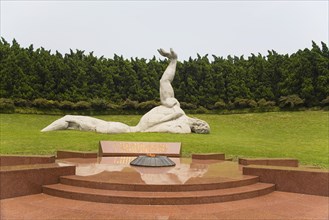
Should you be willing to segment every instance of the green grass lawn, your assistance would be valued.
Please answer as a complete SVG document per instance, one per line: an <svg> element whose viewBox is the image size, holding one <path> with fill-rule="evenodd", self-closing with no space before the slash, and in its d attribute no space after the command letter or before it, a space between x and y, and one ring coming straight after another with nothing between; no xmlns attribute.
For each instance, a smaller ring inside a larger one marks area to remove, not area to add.
<svg viewBox="0 0 329 220"><path fill-rule="evenodd" d="M199 134L178 134L156 133L107 134L101 134L90 132L68 131L58 131L43 133L39 131L61 116L49 115L15 114L1 114L1 154L54 154L58 150L98 151L98 141L104 140L141 141L182 142L182 152L183 156L190 156L191 153L224 152L228 156L235 157L287 157L299 159L302 164L313 165L329 168L328 155L328 112L318 111L305 111L303 112L280 112L226 115L192 115L208 122L211 127L211 134L207 135ZM126 116L109 115L105 116L94 116L106 120L123 122L130 125L136 125L141 117L136 115Z"/></svg>

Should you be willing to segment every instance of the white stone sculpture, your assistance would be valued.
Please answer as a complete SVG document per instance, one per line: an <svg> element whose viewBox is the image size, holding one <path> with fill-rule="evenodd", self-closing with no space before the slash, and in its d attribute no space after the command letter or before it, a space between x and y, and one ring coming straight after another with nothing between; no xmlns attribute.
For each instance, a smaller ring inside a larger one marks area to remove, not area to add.
<svg viewBox="0 0 329 220"><path fill-rule="evenodd" d="M160 79L160 97L161 105L153 108L142 117L136 126L129 126L123 123L117 122L110 122L86 116L81 116L67 115L55 121L48 126L41 130L42 132L49 131L69 129L87 131L93 131L101 133L118 133L141 132L158 132L181 133L210 133L210 128L207 122L199 119L188 117L180 107L180 104L174 96L174 91L171 83L173 80L175 75L177 60L177 55L171 48L169 53L162 49L157 50L163 56L168 58L171 61Z"/></svg>

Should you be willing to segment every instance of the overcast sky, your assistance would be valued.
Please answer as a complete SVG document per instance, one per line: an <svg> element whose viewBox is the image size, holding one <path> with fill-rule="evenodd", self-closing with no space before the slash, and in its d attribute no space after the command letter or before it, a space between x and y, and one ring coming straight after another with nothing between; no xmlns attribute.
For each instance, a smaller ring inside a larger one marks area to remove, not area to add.
<svg viewBox="0 0 329 220"><path fill-rule="evenodd" d="M156 49L162 47L166 49L173 47L178 54L180 60L196 57L197 52L201 55L214 54L218 56L237 55L243 55L248 56L252 53L267 55L267 50L275 49L278 53L294 53L299 49L310 48L312 40L319 44L323 41L328 45L328 0L320 1L181 1L62 1L11 1L1 0L1 36L10 42L14 37L24 48L32 44L36 47L41 47L66 54L70 49L80 49L89 52L93 51L98 56L113 57L114 53L122 55L126 58L135 57L150 59L154 56L159 57Z"/></svg>

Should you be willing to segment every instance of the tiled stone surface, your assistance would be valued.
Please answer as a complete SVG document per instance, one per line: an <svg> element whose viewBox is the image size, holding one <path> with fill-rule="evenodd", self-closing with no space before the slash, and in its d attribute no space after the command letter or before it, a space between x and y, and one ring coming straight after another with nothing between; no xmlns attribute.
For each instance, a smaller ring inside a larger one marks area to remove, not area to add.
<svg viewBox="0 0 329 220"><path fill-rule="evenodd" d="M296 167L298 167L298 161L297 159L287 158L239 158L239 164L244 165L260 165L277 166Z"/></svg>
<svg viewBox="0 0 329 220"><path fill-rule="evenodd" d="M276 185L276 190L290 192L301 193L315 195L325 196L329 196L329 171L292 168L283 167L279 167L259 166L253 165L249 166L243 167L243 174L248 175L252 175L259 176L261 182L268 183L272 183Z"/></svg>
<svg viewBox="0 0 329 220"><path fill-rule="evenodd" d="M282 220L293 219L328 219L328 206L329 198L327 197L281 192L274 192L267 195L251 199L221 203L208 204L167 206L157 205L125 205L98 203L66 199L40 194L0 200L0 220L19 219L33 220L60 219L93 219L97 220L104 219L166 219L170 220L177 219L242 219L260 219Z"/></svg>
<svg viewBox="0 0 329 220"><path fill-rule="evenodd" d="M8 155L1 155L0 158L0 166L9 166L20 165L39 164L54 163L55 161L55 156L26 156Z"/></svg>
<svg viewBox="0 0 329 220"><path fill-rule="evenodd" d="M59 182L59 177L65 175L75 175L75 166L68 166L60 167L55 164L43 164L41 165L36 165L14 166L2 166L0 172L0 199L9 198L26 195L41 193L42 191L42 186L46 184L53 184Z"/></svg>

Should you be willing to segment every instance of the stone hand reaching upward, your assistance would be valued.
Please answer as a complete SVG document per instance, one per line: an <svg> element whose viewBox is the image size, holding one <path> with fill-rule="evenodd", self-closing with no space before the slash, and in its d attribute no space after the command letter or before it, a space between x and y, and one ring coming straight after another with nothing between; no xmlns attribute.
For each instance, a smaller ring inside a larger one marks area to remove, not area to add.
<svg viewBox="0 0 329 220"><path fill-rule="evenodd" d="M164 49L160 48L159 50L158 48L158 52L163 56L166 57L171 60L175 59L176 61L177 59L177 54L172 50L174 49L170 48L170 52L165 51Z"/></svg>

